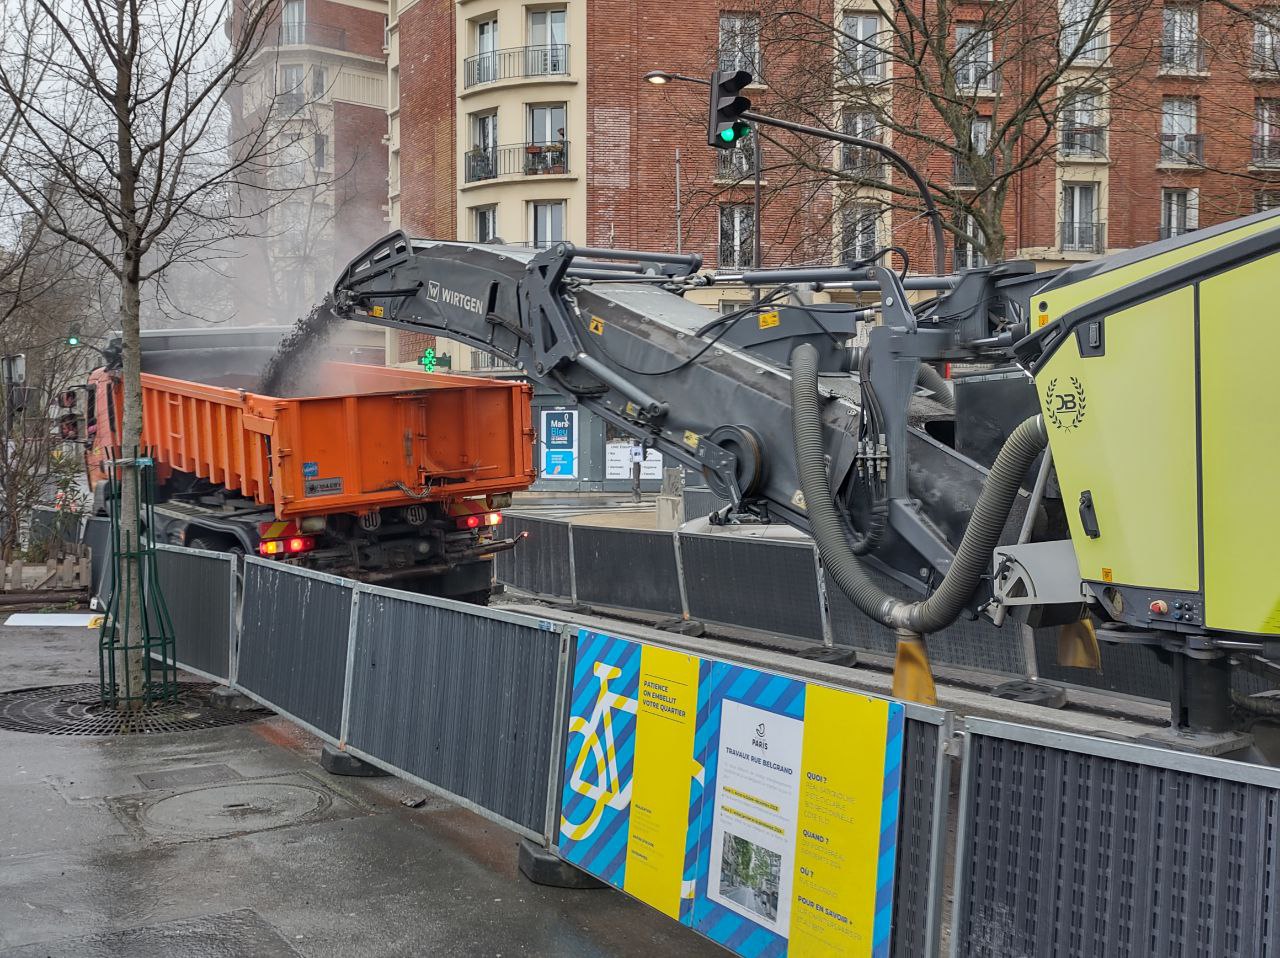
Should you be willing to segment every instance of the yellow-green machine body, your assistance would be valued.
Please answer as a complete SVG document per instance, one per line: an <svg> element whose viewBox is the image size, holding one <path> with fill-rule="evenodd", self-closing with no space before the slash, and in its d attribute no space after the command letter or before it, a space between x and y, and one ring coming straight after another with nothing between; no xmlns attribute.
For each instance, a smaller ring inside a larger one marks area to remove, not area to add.
<svg viewBox="0 0 1280 958"><path fill-rule="evenodd" d="M1031 299L1031 323L1044 347L1032 368L1081 576L1115 619L1130 625L1187 633L1224 631L1264 636L1280 636L1280 376L1280 214L1266 213L1064 271Z"/></svg>

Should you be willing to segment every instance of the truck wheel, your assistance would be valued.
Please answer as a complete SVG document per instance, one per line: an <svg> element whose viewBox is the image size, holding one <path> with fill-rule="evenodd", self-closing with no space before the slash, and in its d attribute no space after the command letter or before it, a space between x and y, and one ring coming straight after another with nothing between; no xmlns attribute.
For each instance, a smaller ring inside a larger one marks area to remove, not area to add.
<svg viewBox="0 0 1280 958"><path fill-rule="evenodd" d="M207 551L228 553L239 557L244 555L245 551L242 545L231 537L208 533L202 533L189 540L187 544L189 548Z"/></svg>

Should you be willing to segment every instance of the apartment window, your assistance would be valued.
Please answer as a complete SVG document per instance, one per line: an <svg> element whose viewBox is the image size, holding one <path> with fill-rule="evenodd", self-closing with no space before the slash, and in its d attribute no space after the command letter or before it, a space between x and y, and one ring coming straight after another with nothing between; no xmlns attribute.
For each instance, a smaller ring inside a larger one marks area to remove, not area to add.
<svg viewBox="0 0 1280 958"><path fill-rule="evenodd" d="M1197 103L1194 98L1180 97L1165 97L1162 102L1162 124L1160 162L1182 165L1198 164L1203 161L1202 138L1197 132Z"/></svg>
<svg viewBox="0 0 1280 958"><path fill-rule="evenodd" d="M846 80L867 81L879 79L885 74L886 52L881 45L883 41L879 16L859 14L849 14L842 17L840 44L842 72Z"/></svg>
<svg viewBox="0 0 1280 958"><path fill-rule="evenodd" d="M1102 252L1102 224L1098 222L1097 185L1090 183L1063 183L1063 200L1061 248L1067 251L1086 252Z"/></svg>
<svg viewBox="0 0 1280 958"><path fill-rule="evenodd" d="M1162 191L1161 206L1161 221L1160 238L1164 239L1181 235L1196 229L1198 225L1198 195L1195 189L1166 189Z"/></svg>
<svg viewBox="0 0 1280 958"><path fill-rule="evenodd" d="M1253 47L1253 70L1272 73L1280 72L1280 11L1256 11L1257 19L1254 24Z"/></svg>
<svg viewBox="0 0 1280 958"><path fill-rule="evenodd" d="M720 267L745 267L753 265L754 224L753 209L750 204L729 204L720 206L719 241L719 255L718 262Z"/></svg>
<svg viewBox="0 0 1280 958"><path fill-rule="evenodd" d="M1062 0L1060 8L1060 52L1063 57L1086 62L1101 62L1104 58L1108 39L1101 19L1106 6L1086 0Z"/></svg>
<svg viewBox="0 0 1280 958"><path fill-rule="evenodd" d="M470 67L471 74L467 79L469 84L491 82L497 78L498 24L496 18L474 22L473 31L474 54Z"/></svg>
<svg viewBox="0 0 1280 958"><path fill-rule="evenodd" d="M1182 72L1203 70L1203 57L1199 34L1199 11L1197 6L1190 4L1166 5L1163 9L1162 32L1162 69Z"/></svg>
<svg viewBox="0 0 1280 958"><path fill-rule="evenodd" d="M1262 212L1276 209L1280 209L1280 190L1257 190L1254 195L1254 206L1255 212Z"/></svg>
<svg viewBox="0 0 1280 958"><path fill-rule="evenodd" d="M1075 95L1065 105L1062 116L1061 146L1064 154L1070 156L1101 157L1105 155L1105 146L1101 103L1098 94L1083 92Z"/></svg>
<svg viewBox="0 0 1280 958"><path fill-rule="evenodd" d="M312 68L312 97L315 99L320 99L326 94L327 88L327 72L324 66L316 66Z"/></svg>
<svg viewBox="0 0 1280 958"><path fill-rule="evenodd" d="M853 203L842 211L841 222L842 241L841 245L842 261L846 262L867 261L878 252L878 230L881 212L877 205L866 203Z"/></svg>
<svg viewBox="0 0 1280 958"><path fill-rule="evenodd" d="M528 144L547 144L560 143L565 139L566 107L564 103L533 105L528 108Z"/></svg>
<svg viewBox="0 0 1280 958"><path fill-rule="evenodd" d="M472 235L475 242L482 243L490 242L497 236L496 225L496 213L497 207L493 205L472 207Z"/></svg>
<svg viewBox="0 0 1280 958"><path fill-rule="evenodd" d="M956 83L959 88L968 90L991 89L994 83L992 37L989 31L972 26L956 26L956 46L954 60Z"/></svg>
<svg viewBox="0 0 1280 958"><path fill-rule="evenodd" d="M884 156L871 148L848 145L841 145L841 169L859 177L876 179L883 178ZM875 113L850 109L843 112L841 117L843 133L864 139L880 142L882 137L882 130Z"/></svg>
<svg viewBox="0 0 1280 958"><path fill-rule="evenodd" d="M301 44L305 43L305 9L304 0L285 0L281 15L281 43L287 45Z"/></svg>
<svg viewBox="0 0 1280 958"><path fill-rule="evenodd" d="M987 260L977 245L972 244L961 238L957 237L954 246L954 257L953 262L955 270L977 268L987 265ZM976 240L983 238L976 220L971 216L966 215L961 225L966 234Z"/></svg>
<svg viewBox="0 0 1280 958"><path fill-rule="evenodd" d="M971 120L968 153L973 156L986 156L990 150L992 135L992 120L988 117L976 117ZM958 155L954 158L952 183L956 186L972 186L976 183L974 171L968 159L962 155Z"/></svg>
<svg viewBox="0 0 1280 958"><path fill-rule="evenodd" d="M530 217L530 234L532 245L540 248L564 240L565 201L541 201L529 203Z"/></svg>
<svg viewBox="0 0 1280 958"><path fill-rule="evenodd" d="M725 71L746 70L758 78L760 74L760 18L758 14L726 13L719 17L719 59L720 69Z"/></svg>
<svg viewBox="0 0 1280 958"><path fill-rule="evenodd" d="M314 167L317 171L321 171L327 168L328 164L328 135L317 133L313 137L313 161Z"/></svg>
<svg viewBox="0 0 1280 958"><path fill-rule="evenodd" d="M1280 166L1280 99L1258 99L1255 103L1255 130L1253 148L1253 165L1267 167Z"/></svg>
<svg viewBox="0 0 1280 958"><path fill-rule="evenodd" d="M529 46L526 50L525 76L531 76L563 74L567 72L567 40L566 9L537 10L529 12L528 37Z"/></svg>
<svg viewBox="0 0 1280 958"><path fill-rule="evenodd" d="M301 97L304 83L305 73L304 67L298 63L280 66L280 82L279 93L287 95L291 94Z"/></svg>
<svg viewBox="0 0 1280 958"><path fill-rule="evenodd" d="M497 111L491 111L482 113L472 114L470 120L472 147L465 157L465 182L474 182L493 178L498 175Z"/></svg>

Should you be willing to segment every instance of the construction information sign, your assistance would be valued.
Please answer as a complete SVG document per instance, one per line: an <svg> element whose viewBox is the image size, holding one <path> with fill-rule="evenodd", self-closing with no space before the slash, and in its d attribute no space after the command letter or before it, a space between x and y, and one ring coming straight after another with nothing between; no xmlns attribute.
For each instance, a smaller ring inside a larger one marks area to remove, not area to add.
<svg viewBox="0 0 1280 958"><path fill-rule="evenodd" d="M567 737L559 846L563 858L743 956L828 955L885 956L889 954L904 721L903 705L583 629L579 636Z"/></svg>

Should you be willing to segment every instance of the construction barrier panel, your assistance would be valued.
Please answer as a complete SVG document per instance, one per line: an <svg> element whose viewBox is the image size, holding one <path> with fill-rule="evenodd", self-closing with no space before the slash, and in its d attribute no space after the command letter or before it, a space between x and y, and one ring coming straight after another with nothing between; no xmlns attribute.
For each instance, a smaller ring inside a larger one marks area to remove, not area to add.
<svg viewBox="0 0 1280 958"><path fill-rule="evenodd" d="M238 654L235 675L237 686L251 697L287 715L334 741L340 735L350 629L353 581L253 557L246 557Z"/></svg>
<svg viewBox="0 0 1280 958"><path fill-rule="evenodd" d="M950 716L941 710L871 696L841 684L816 681L628 636L581 629L574 644L557 847L561 857L740 955L778 954L934 955L938 939L940 872L947 818L943 744Z"/></svg>
<svg viewBox="0 0 1280 958"><path fill-rule="evenodd" d="M499 580L523 591L546 596L568 597L572 595L573 579L569 565L569 523L504 513L504 527L506 536L515 536L526 532L526 537L515 549L499 554L495 563L495 573Z"/></svg>
<svg viewBox="0 0 1280 958"><path fill-rule="evenodd" d="M1280 770L1161 749L972 718L967 721L959 813L952 944L953 958L1105 956L1112 958L1167 958L1258 958L1280 955Z"/></svg>
<svg viewBox="0 0 1280 958"><path fill-rule="evenodd" d="M692 618L784 634L817 642L824 642L824 611L818 595L816 553L811 543L791 543L775 540L763 541L729 536L681 534L678 540L689 614Z"/></svg>
<svg viewBox="0 0 1280 958"><path fill-rule="evenodd" d="M223 683L229 682L231 675L232 649L235 639L235 556L165 545L159 545L156 552L157 574L163 600L173 626L176 664L186 670Z"/></svg>
<svg viewBox="0 0 1280 958"><path fill-rule="evenodd" d="M676 541L673 533L642 530L625 530L574 525L571 530L576 601L590 604L679 615L683 613Z"/></svg>
<svg viewBox="0 0 1280 958"><path fill-rule="evenodd" d="M531 837L544 838L548 825L548 784L552 771L552 749L562 720L556 706L563 638L558 624L455 602L360 585L356 587L353 644L346 684L348 703L340 737L350 751L423 783Z"/></svg>

